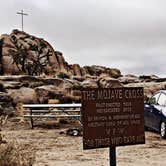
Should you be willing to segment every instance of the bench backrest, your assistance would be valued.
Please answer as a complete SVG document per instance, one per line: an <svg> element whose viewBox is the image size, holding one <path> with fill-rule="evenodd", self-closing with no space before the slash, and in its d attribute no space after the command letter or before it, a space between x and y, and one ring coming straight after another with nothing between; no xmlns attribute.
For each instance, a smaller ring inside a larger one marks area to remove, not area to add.
<svg viewBox="0 0 166 166"><path fill-rule="evenodd" d="M54 108L80 108L82 106L79 102L79 104L24 104L22 105L24 109L25 108L51 108L49 107Z"/></svg>

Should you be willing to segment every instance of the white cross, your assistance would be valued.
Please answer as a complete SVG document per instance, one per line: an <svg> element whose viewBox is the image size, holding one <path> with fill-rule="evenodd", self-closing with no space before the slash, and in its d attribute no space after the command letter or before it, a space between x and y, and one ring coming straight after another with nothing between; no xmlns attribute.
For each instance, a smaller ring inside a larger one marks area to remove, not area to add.
<svg viewBox="0 0 166 166"><path fill-rule="evenodd" d="M24 14L26 16L29 14L24 13L22 9L21 12L17 12L17 14L20 14L22 19L22 32L24 27L23 26L23 18Z"/></svg>

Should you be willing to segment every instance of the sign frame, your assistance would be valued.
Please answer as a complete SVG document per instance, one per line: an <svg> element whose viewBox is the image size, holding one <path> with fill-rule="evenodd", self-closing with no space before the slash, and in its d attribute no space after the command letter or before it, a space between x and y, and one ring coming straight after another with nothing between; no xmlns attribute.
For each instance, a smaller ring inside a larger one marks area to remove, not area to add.
<svg viewBox="0 0 166 166"><path fill-rule="evenodd" d="M83 149L90 149L111 147L114 148L117 146L135 145L140 144L145 144L144 117L144 92L143 87L123 87L121 88L90 88L82 89L81 94L82 92L82 106L81 110L83 129Z"/></svg>

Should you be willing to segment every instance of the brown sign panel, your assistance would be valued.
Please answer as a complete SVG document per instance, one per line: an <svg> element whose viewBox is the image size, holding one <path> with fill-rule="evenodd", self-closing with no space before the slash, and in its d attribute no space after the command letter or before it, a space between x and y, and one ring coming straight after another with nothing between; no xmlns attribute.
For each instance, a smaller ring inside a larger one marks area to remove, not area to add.
<svg viewBox="0 0 166 166"><path fill-rule="evenodd" d="M83 134L83 148L85 149L100 148L114 146L132 145L137 144L141 144L145 143L144 122L144 95L143 88L140 87L136 88L121 88L99 89L88 89L82 90L82 107L81 114L82 112Z"/></svg>

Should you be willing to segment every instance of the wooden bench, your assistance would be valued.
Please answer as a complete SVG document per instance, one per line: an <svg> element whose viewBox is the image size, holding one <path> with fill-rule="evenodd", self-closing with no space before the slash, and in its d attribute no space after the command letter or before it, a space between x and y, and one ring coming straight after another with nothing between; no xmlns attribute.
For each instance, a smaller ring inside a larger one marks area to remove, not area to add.
<svg viewBox="0 0 166 166"><path fill-rule="evenodd" d="M34 125L33 118L74 118L80 121L81 123L81 113L80 108L81 110L81 104L24 104L22 105L23 109L23 117L26 118L30 118L30 125L33 130ZM30 114L25 114L28 113ZM51 113L53 114L50 114Z"/></svg>

